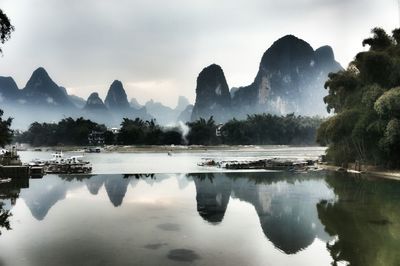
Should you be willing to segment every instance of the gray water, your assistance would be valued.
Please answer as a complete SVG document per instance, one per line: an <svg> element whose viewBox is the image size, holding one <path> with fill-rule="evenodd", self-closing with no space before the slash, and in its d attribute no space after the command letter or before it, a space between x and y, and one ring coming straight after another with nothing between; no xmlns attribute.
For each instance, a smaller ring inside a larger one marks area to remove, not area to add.
<svg viewBox="0 0 400 266"><path fill-rule="evenodd" d="M41 179L15 179L8 183L0 184L1 217L0 222L0 265L209 265L400 265L400 183L396 182L322 171L302 174L282 172L230 172L133 174L102 174L70 176L48 175ZM97 154L105 157L95 165L103 167L99 162L106 160L106 154ZM198 154L187 160L202 159ZM143 156L130 154L132 158ZM157 164L150 167L157 170ZM180 165L172 165L179 170Z"/></svg>
<svg viewBox="0 0 400 266"><path fill-rule="evenodd" d="M144 173L174 173L223 172L226 170L215 167L204 167L197 165L207 159L213 159L218 161L225 160L251 160L276 158L297 159L317 159L320 155L324 154L325 147L299 147L277 146L255 146L247 147L243 146L223 149L215 149L191 151L180 150L172 151L169 156L168 151L160 152L133 152L129 153L111 152L93 153L71 152L64 152L65 157L76 155L83 155L85 159L91 162L93 166L93 174L121 174ZM51 154L55 151L44 151L40 152L28 151L19 152L22 162L28 162L34 159L51 159Z"/></svg>

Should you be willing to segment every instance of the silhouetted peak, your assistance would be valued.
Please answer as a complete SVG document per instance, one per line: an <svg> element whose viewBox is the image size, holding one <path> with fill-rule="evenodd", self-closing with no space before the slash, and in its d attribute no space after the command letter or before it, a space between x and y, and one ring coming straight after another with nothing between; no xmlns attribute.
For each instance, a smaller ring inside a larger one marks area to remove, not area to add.
<svg viewBox="0 0 400 266"><path fill-rule="evenodd" d="M200 72L199 77L206 76L214 75L218 75L222 74L223 76L223 72L222 67L216 64L212 64L206 67Z"/></svg>
<svg viewBox="0 0 400 266"><path fill-rule="evenodd" d="M43 67L39 67L34 71L33 72L26 86L26 87L30 87L36 84L32 84L35 83L39 82L44 83L54 83L47 72Z"/></svg>
<svg viewBox="0 0 400 266"><path fill-rule="evenodd" d="M295 63L299 61L308 61L313 58L314 52L313 48L308 43L301 39L300 39L293 35L286 35L273 43L273 44L264 54L261 61L261 65L268 68L281 66Z"/></svg>
<svg viewBox="0 0 400 266"><path fill-rule="evenodd" d="M46 70L42 66L33 72L23 91L29 102L33 104L43 104L55 106L61 106L74 107L67 94L66 95L66 90L58 86L50 77Z"/></svg>
<svg viewBox="0 0 400 266"><path fill-rule="evenodd" d="M201 71L197 79L196 94L196 100L191 119L193 121L201 118L208 118L213 115L217 122L218 121L226 121L230 116L230 109L231 99L227 82L222 68L218 65L212 64Z"/></svg>
<svg viewBox="0 0 400 266"><path fill-rule="evenodd" d="M106 106L111 109L126 109L130 107L129 104L125 90L124 90L122 82L118 80L115 80L111 85L107 94L105 101Z"/></svg>
<svg viewBox="0 0 400 266"><path fill-rule="evenodd" d="M106 109L106 107L102 100L97 92L93 92L88 98L85 107L85 109L95 109L93 108L100 109Z"/></svg>
<svg viewBox="0 0 400 266"><path fill-rule="evenodd" d="M49 77L49 75L46 70L42 67L40 67L35 70L34 71L32 74L32 76L44 76L42 77L46 76Z"/></svg>
<svg viewBox="0 0 400 266"><path fill-rule="evenodd" d="M16 99L19 94L19 90L17 85L12 77L0 77L0 102L4 99L2 98L11 99Z"/></svg>
<svg viewBox="0 0 400 266"><path fill-rule="evenodd" d="M14 90L18 90L18 87L13 78L8 76L9 77L4 77L0 76L0 86L7 86L13 89Z"/></svg>
<svg viewBox="0 0 400 266"><path fill-rule="evenodd" d="M315 50L315 57L320 60L329 61L333 61L335 60L334 53L332 47L328 46L323 46Z"/></svg>
<svg viewBox="0 0 400 266"><path fill-rule="evenodd" d="M197 85L196 92L198 93L205 92L213 94L217 96L224 96L229 94L229 89L222 68L218 65L212 64L201 71L197 79ZM227 88L227 90L224 89Z"/></svg>

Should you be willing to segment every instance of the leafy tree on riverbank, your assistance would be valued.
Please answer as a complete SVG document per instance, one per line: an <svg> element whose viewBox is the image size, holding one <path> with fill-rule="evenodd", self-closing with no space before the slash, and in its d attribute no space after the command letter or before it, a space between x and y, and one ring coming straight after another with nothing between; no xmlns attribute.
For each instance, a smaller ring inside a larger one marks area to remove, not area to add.
<svg viewBox="0 0 400 266"><path fill-rule="evenodd" d="M182 133L178 129L174 128L163 128L157 124L155 120L145 121L139 118L133 120L126 118L124 118L121 124L121 128L117 138L118 138L118 143L125 145L169 145L173 144L178 145L182 144L183 140Z"/></svg>
<svg viewBox="0 0 400 266"><path fill-rule="evenodd" d="M221 132L223 144L236 145L247 145L251 144L256 145L288 145L292 144L299 145L310 145L315 144L316 130L323 121L321 118L315 117L308 117L296 116L293 114L289 114L285 116L279 116L268 114L256 114L252 115L249 115L246 120L239 121L235 119L231 120L223 126Z"/></svg>
<svg viewBox="0 0 400 266"><path fill-rule="evenodd" d="M325 86L330 93L324 98L328 111L335 114L321 125L318 131L317 141L321 144L328 144L327 158L337 164L347 163L357 160L369 163L383 165L387 167L400 167L400 111L400 29L393 30L391 37L381 28L372 29L373 37L364 40L362 45L368 45L370 50L357 54L346 70L330 74Z"/></svg>
<svg viewBox="0 0 400 266"><path fill-rule="evenodd" d="M188 126L190 130L189 131L187 138L190 145L216 145L220 143L218 137L217 139L216 132L217 126L212 116L207 120L203 119L205 118L199 118L201 119L191 122L187 123Z"/></svg>
<svg viewBox="0 0 400 266"><path fill-rule="evenodd" d="M3 119L3 110L0 109L0 147L3 147L8 144L12 141L13 133L13 132L11 129L12 118L8 118L4 120Z"/></svg>
<svg viewBox="0 0 400 266"><path fill-rule="evenodd" d="M69 118L64 119L57 123L32 123L28 131L15 135L15 142L29 143L33 146L78 145L88 145L88 136L91 131L104 132L105 144L138 145L179 145L183 144L196 145L217 145L221 144L234 145L310 145L314 144L316 131L323 119L317 118L297 116L292 114L281 116L266 114L251 115L245 120L232 120L223 125L217 125L212 116L207 120L202 118L187 124L189 131L185 139L180 128L165 128L158 125L155 120L145 121L138 118L132 120L127 118L123 119L119 133L114 134L104 126L82 118L75 119ZM220 133L217 137L217 128L220 128Z"/></svg>
<svg viewBox="0 0 400 266"><path fill-rule="evenodd" d="M12 120L11 118L5 119L4 121L2 117L4 113L0 108L0 147L3 147L11 142L13 134L12 130L10 128ZM0 43L3 44L11 37L11 32L14 31L14 27L5 13L0 9ZM0 55L2 52L2 50L0 46Z"/></svg>

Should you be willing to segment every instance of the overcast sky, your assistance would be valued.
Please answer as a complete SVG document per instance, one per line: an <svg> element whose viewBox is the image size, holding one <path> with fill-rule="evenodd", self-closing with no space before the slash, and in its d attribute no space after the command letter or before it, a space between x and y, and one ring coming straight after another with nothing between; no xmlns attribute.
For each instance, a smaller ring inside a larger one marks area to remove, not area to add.
<svg viewBox="0 0 400 266"><path fill-rule="evenodd" d="M398 4L395 0L170 0L0 0L0 7L10 18L16 29L10 41L3 45L4 56L0 58L0 76L13 76L19 87L24 87L33 70L40 66L45 68L56 83L66 87L69 93L86 98L95 90L104 98L109 86L115 78L123 82L129 98L135 97L142 104L151 98L175 107L178 95L183 95L194 101L197 74L206 66L213 63L221 64L230 87L249 85L255 77L262 54L277 39L287 34L292 34L309 42L314 49L327 44L333 47L337 60L345 67L362 48L361 41L368 36L372 27L379 26L390 31L399 24Z"/></svg>

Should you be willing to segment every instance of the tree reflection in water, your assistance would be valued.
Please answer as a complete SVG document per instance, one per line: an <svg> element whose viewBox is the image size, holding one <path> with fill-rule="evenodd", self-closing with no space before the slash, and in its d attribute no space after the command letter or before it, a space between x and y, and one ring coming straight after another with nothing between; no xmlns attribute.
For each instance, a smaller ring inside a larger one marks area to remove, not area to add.
<svg viewBox="0 0 400 266"><path fill-rule="evenodd" d="M9 218L11 215L10 211L6 210L3 209L3 204L4 203L0 202L0 235L2 234L1 231L2 227L3 228L7 230L9 230L11 229L10 225Z"/></svg>
<svg viewBox="0 0 400 266"><path fill-rule="evenodd" d="M353 266L361 266L400 265L400 187L397 181L367 179L354 176L344 175L336 173L331 173L326 178L328 184L334 191L338 199L334 202L322 201L317 204L318 215L326 230L331 236L336 236L335 240L327 243L327 247L334 261L331 265L338 265L338 262L343 261L350 263Z"/></svg>
<svg viewBox="0 0 400 266"><path fill-rule="evenodd" d="M8 182L4 182L0 184L0 236L3 228L7 230L11 229L9 218L13 215L10 210L17 200L20 194L21 188L29 188L29 178L15 178Z"/></svg>

